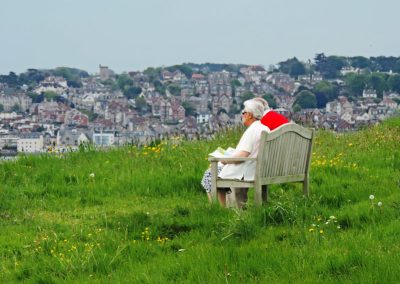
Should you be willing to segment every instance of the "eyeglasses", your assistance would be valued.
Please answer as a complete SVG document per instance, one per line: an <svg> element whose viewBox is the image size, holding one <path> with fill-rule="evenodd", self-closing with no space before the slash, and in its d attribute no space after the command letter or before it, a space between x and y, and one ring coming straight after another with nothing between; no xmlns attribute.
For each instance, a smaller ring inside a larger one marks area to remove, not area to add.
<svg viewBox="0 0 400 284"><path fill-rule="evenodd" d="M244 111L241 111L243 112L240 114L244 115L248 112Z"/></svg>

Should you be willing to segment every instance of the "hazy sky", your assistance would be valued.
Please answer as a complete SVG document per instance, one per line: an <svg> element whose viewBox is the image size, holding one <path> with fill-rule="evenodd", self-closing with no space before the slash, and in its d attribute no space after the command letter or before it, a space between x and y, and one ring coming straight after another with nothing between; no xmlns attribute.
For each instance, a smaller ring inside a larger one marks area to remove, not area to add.
<svg viewBox="0 0 400 284"><path fill-rule="evenodd" d="M227 0L33 0L0 0L0 74L7 74L11 71L18 73L24 72L29 68L53 68L61 66L80 68L91 73L97 72L99 64L105 65L117 72L141 70L150 67L179 64L186 62L203 63L208 62L223 63L261 64L267 67L295 56L301 60L313 59L315 54L323 52L327 55L400 56L399 16L400 0Z"/></svg>

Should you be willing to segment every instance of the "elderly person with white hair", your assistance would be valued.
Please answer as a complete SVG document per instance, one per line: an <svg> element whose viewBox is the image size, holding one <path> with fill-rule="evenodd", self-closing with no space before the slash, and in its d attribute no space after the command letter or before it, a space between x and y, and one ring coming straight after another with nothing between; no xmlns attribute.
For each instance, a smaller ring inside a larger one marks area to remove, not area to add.
<svg viewBox="0 0 400 284"><path fill-rule="evenodd" d="M255 158L258 153L261 134L262 131L269 131L268 127L260 123L260 119L263 117L264 107L262 103L256 100L252 99L244 102L244 108L242 112L242 123L247 127L233 153L232 157L246 157ZM255 171L255 161L247 161L240 163L227 163L219 165L219 177L225 179L252 180L254 179ZM240 207L247 201L247 189L237 188L235 191L236 197L232 198L228 197L229 200L238 200L239 204L236 205ZM211 177L210 170L207 170L204 175L201 183L206 190L207 191L209 200L211 201ZM226 206L227 194L231 189L218 189L218 198L221 205Z"/></svg>

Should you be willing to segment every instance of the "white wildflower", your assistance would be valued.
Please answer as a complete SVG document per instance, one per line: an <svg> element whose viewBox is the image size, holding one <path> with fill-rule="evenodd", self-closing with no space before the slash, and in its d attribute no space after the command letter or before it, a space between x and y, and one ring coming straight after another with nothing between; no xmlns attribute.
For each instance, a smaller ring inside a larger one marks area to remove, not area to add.
<svg viewBox="0 0 400 284"><path fill-rule="evenodd" d="M380 201L377 203L378 207L381 207L382 206L382 202Z"/></svg>
<svg viewBox="0 0 400 284"><path fill-rule="evenodd" d="M94 172L93 174L92 172L89 176L90 178L94 178L95 176Z"/></svg>
<svg viewBox="0 0 400 284"><path fill-rule="evenodd" d="M330 215L329 219L333 220L337 218L335 216L331 216Z"/></svg>
<svg viewBox="0 0 400 284"><path fill-rule="evenodd" d="M375 196L371 194L369 197L370 200L374 200Z"/></svg>

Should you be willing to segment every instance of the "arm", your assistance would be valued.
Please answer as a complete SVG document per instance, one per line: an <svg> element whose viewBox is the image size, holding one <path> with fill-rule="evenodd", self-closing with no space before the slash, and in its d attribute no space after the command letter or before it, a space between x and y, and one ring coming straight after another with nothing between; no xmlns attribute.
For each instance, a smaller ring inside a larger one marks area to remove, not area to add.
<svg viewBox="0 0 400 284"><path fill-rule="evenodd" d="M244 151L238 151L236 152L230 157L235 158L245 158L249 156L250 154L250 152ZM226 164L237 164L243 162L241 161L234 161L222 160L221 163Z"/></svg>

